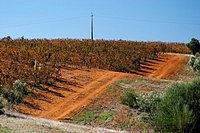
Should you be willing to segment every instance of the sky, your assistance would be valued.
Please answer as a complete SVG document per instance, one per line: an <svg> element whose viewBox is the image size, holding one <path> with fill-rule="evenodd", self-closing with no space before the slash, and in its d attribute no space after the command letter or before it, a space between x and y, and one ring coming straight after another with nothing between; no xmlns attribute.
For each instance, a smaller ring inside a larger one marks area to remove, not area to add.
<svg viewBox="0 0 200 133"><path fill-rule="evenodd" d="M178 42L182 42L187 43L192 38L200 39L200 0L121 0L0 0L0 38L8 36L15 39L22 37L30 39L37 38L44 38L49 39L60 38L83 39L89 39L91 35L91 12L94 14L94 39L117 40L146 41Z"/></svg>

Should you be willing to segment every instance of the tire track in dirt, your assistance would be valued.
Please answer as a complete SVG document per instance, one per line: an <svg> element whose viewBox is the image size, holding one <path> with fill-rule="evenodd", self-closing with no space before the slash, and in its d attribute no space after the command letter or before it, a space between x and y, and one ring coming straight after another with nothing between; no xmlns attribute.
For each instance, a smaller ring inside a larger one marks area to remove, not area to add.
<svg viewBox="0 0 200 133"><path fill-rule="evenodd" d="M110 84L123 77L125 75L122 73L120 73L108 71L105 75L103 75L97 79L82 87L81 91L80 91L71 95L65 99L66 101L62 103L58 103L58 105L53 107L52 109L47 112L40 114L39 118L40 117L45 118L48 118L56 120L63 117L68 115L69 114L73 111L86 105L89 104L90 100L94 98L98 95L105 91L105 90Z"/></svg>
<svg viewBox="0 0 200 133"><path fill-rule="evenodd" d="M186 65L188 61L187 62L187 57L185 55L177 54L176 55L172 54L166 54L162 55L156 59L152 60L150 60L144 63L141 68L136 74L146 77L151 77L161 79L166 79L171 76L174 75L182 69L184 65Z"/></svg>
<svg viewBox="0 0 200 133"><path fill-rule="evenodd" d="M159 62L154 68L151 69L156 69L151 73L150 73L146 76L151 77L162 79L165 79L172 75L176 74L176 73L182 69L183 65L187 64L187 60L185 56L183 55L173 55L167 54L166 59L165 57L163 62Z"/></svg>
<svg viewBox="0 0 200 133"><path fill-rule="evenodd" d="M80 91L75 93L77 94L72 94L66 98L65 99L66 101L62 103L58 103L58 105L53 107L47 112L45 112L39 115L39 117L49 118L49 117L51 118L52 117L54 113L58 112L58 108L61 109L59 108L64 108L65 104L69 103L67 102L73 102L71 101L75 102L75 101L79 96L80 98L80 95L85 93L91 89L90 86L91 86L95 85L98 81L103 79L104 78L108 75L108 73L106 74L101 76L97 79L91 82L85 86L81 88L83 89L79 90Z"/></svg>

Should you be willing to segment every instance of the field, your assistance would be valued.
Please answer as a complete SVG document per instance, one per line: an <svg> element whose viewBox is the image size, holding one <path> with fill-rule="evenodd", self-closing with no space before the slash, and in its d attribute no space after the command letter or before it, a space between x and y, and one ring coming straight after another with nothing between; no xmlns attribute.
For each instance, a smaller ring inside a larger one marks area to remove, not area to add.
<svg viewBox="0 0 200 133"><path fill-rule="evenodd" d="M87 125L97 127L101 127L120 130L142 131L151 129L148 124L139 120L140 113L120 103L120 97L123 90L132 87L139 91L146 93L153 91L163 91L171 83L179 81L192 79L194 75L191 70L187 65L189 57L181 54L169 54L165 52L189 53L185 46L181 44L145 43L117 41L110 42L102 41L91 42L86 40L82 41L76 40L54 40L50 41L46 40L10 40L8 38L1 43L1 50L8 53L1 53L2 58L1 61L1 83L8 83L4 86L11 87L14 80L18 79L29 84L30 95L26 96L23 104L18 105L14 105L14 108L21 113L41 118L45 118L65 122ZM9 70L5 69L10 65ZM136 47L132 44L138 44ZM88 43L90 45L84 45Z"/></svg>
<svg viewBox="0 0 200 133"><path fill-rule="evenodd" d="M152 60L146 63L141 70L134 74L130 74L110 71L95 69L79 69L81 70L70 68L62 70L62 75L63 81L67 81L74 84L57 83L56 87L49 87L45 90L35 90L35 97L28 97L24 100L27 101L23 105L16 107L19 111L25 114L32 115L38 117L56 120L71 122L79 124L89 125L94 126L98 126L123 130L142 130L140 126L143 123L139 123L139 125L135 125L134 122L138 115L137 113L125 106L120 103L120 95L125 88L133 87L146 92L151 91L161 91L165 88L170 84L178 80L190 80L187 78L193 77L191 70L187 67L187 72L184 68L187 64L189 58L182 55L165 54L154 60ZM89 118L82 118L85 113L89 114ZM104 118L97 118L103 115Z"/></svg>

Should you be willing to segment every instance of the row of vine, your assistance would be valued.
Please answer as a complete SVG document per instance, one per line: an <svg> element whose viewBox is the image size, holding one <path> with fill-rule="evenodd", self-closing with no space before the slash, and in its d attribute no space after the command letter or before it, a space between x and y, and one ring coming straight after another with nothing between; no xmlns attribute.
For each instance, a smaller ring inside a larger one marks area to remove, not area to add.
<svg viewBox="0 0 200 133"><path fill-rule="evenodd" d="M60 73L60 68L68 66L76 66L80 67L84 66L90 68L97 68L110 70L124 72L133 72L136 70L140 69L142 63L149 59L153 59L162 53L168 52L189 53L189 51L185 45L185 44L172 43L154 42L141 42L125 41L121 40L117 41L97 40L93 41L89 40L61 39L55 39L51 40L43 39L34 39L30 40L22 38L13 40L9 36L0 40L0 81L0 85L3 85L9 88L11 88L13 82L18 79L24 82L28 83L32 85L45 84L51 84L59 77Z"/></svg>

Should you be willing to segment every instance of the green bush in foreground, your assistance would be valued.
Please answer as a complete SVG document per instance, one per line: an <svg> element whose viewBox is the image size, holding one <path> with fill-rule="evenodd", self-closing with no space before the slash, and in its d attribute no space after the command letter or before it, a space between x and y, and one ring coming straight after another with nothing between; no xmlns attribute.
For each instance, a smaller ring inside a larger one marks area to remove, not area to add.
<svg viewBox="0 0 200 133"><path fill-rule="evenodd" d="M138 110L141 112L143 112L147 113L149 118L147 119L152 119L153 115L154 116L157 104L160 102L163 95L162 93L152 92L145 94L141 95L135 92L134 89L130 88L126 90L125 90L122 95L121 97L121 101L122 103Z"/></svg>
<svg viewBox="0 0 200 133"><path fill-rule="evenodd" d="M141 114L145 114L145 119L150 120L151 124L155 126L155 127L159 132L163 132L184 133L199 133L200 131L200 79L199 77L197 78L191 82L181 83L177 83L170 86L165 93L151 93L144 95L137 94L133 89L131 89L125 90L121 98L122 103L139 110L141 112L145 112Z"/></svg>
<svg viewBox="0 0 200 133"><path fill-rule="evenodd" d="M155 125L157 129L163 132L168 132L187 133L191 132L193 133L200 132L200 82L200 78L196 78L193 82L189 83L181 83L172 85L166 92L162 100L157 104L156 113L154 120L155 120Z"/></svg>
<svg viewBox="0 0 200 133"><path fill-rule="evenodd" d="M140 96L139 100L138 101L139 108L137 109L142 112L148 113L149 119L153 119L151 118L154 117L157 105L161 100L163 96L163 94L162 93L154 92L150 92L150 93Z"/></svg>

